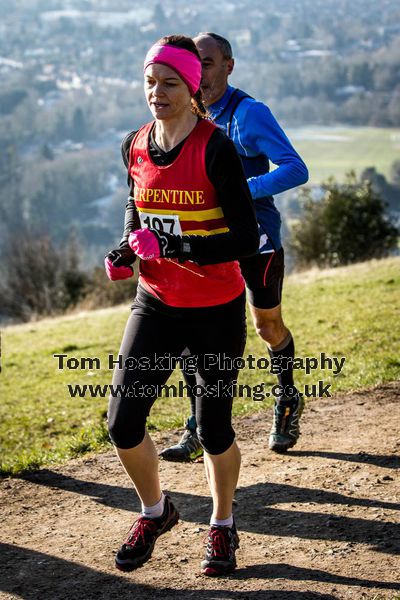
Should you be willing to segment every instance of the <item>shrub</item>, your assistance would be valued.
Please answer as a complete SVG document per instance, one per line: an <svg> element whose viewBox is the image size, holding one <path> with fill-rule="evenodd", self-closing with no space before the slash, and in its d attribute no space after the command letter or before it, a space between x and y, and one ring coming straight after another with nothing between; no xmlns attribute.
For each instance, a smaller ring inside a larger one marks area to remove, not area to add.
<svg viewBox="0 0 400 600"><path fill-rule="evenodd" d="M14 319L27 321L37 316L59 314L77 302L82 296L88 280L87 276L78 269L77 251L73 242L68 243L63 250L55 248L48 236L36 237L26 233L21 234L12 238L7 247L5 255L6 272L0 285L0 301L3 314Z"/></svg>
<svg viewBox="0 0 400 600"><path fill-rule="evenodd" d="M387 256L396 247L399 231L389 220L385 211L386 206L379 194L374 190L370 181L358 181L353 171L346 175L345 184L339 184L332 178L322 185L323 193L322 199L314 199L308 189L303 192L303 211L300 220L293 226L289 245L297 266L317 265L322 267L344 265L365 260Z"/></svg>

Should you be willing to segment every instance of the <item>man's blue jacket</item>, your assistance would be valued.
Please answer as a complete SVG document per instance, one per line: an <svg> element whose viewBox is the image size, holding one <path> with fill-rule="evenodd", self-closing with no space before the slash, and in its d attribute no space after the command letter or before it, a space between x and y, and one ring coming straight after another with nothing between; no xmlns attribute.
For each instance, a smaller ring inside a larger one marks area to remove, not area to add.
<svg viewBox="0 0 400 600"><path fill-rule="evenodd" d="M308 171L306 165L295 150L284 132L266 105L250 97L241 90L228 86L222 98L208 107L208 111L216 124L222 128L233 141L241 158L248 183L254 201L260 232L260 252L270 252L281 248L280 230L281 222L280 214L272 196L305 183L308 179ZM272 171L268 170L270 161L278 167Z"/></svg>

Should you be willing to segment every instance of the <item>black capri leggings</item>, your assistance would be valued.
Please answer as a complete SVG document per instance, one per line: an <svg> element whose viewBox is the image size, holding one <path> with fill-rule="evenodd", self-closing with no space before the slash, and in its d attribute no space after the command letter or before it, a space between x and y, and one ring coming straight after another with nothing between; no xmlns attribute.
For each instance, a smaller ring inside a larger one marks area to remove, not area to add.
<svg viewBox="0 0 400 600"><path fill-rule="evenodd" d="M121 364L114 369L113 392L109 399L108 420L110 438L117 447L124 449L135 447L144 439L146 420L152 406L158 395L157 387L166 383L172 371L170 357L180 357L186 347L190 349L190 354L197 359L196 417L200 443L209 454L221 454L231 446L235 436L231 423L232 401L232 383L237 379L237 369L226 360L242 357L246 340L245 293L228 303L218 306L195 308L177 308L168 306L151 295L139 286L125 330L119 353Z"/></svg>

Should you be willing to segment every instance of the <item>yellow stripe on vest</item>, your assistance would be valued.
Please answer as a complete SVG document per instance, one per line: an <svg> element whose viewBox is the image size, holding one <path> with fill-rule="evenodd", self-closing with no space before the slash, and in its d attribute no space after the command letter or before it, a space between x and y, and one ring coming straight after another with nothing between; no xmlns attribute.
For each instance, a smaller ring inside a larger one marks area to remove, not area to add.
<svg viewBox="0 0 400 600"><path fill-rule="evenodd" d="M144 213L150 212L154 214L167 215L178 215L180 221L203 221L215 219L224 217L224 215L221 207L219 207L212 209L196 211L190 210L191 211L186 211L163 209L158 209L151 207L147 207L144 209L140 207L136 207L138 211Z"/></svg>
<svg viewBox="0 0 400 600"><path fill-rule="evenodd" d="M196 235L207 236L215 234L224 233L230 232L229 228L225 227L223 228L222 228L210 230L199 229L195 230L186 230L182 232L182 235Z"/></svg>

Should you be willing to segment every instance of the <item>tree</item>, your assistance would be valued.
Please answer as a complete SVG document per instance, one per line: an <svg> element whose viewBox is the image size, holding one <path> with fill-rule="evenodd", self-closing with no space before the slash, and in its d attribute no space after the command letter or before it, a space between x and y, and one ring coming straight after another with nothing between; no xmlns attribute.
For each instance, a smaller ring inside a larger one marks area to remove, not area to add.
<svg viewBox="0 0 400 600"><path fill-rule="evenodd" d="M51 161L54 160L55 156L53 151L51 147L48 143L44 143L41 148L41 150L40 152L44 159Z"/></svg>
<svg viewBox="0 0 400 600"><path fill-rule="evenodd" d="M84 112L79 106L74 112L72 122L71 135L72 139L77 142L82 142L86 137L87 131L86 118Z"/></svg>
<svg viewBox="0 0 400 600"><path fill-rule="evenodd" d="M393 183L386 180L385 176L377 171L375 167L369 167L362 172L360 176L361 181L368 180L372 185L375 191L387 204L388 211L392 213L392 214L400 211L400 185L396 183L396 161L392 164L391 171L392 179ZM400 167L400 163L397 162L398 167Z"/></svg>
<svg viewBox="0 0 400 600"><path fill-rule="evenodd" d="M400 160L397 160L392 163L390 171L391 180L396 187L400 188Z"/></svg>
<svg viewBox="0 0 400 600"><path fill-rule="evenodd" d="M166 16L165 12L161 3L157 3L154 8L153 17L152 22L155 24L156 28L165 28L166 24L168 24L168 20Z"/></svg>
<svg viewBox="0 0 400 600"><path fill-rule="evenodd" d="M72 241L61 249L56 249L47 236L36 236L21 230L19 234L11 238L5 254L7 269L0 283L0 301L2 308L2 312L6 315L19 320L26 321L38 315L51 315L60 313L76 303L83 295L88 279L78 268L78 260L76 243Z"/></svg>
<svg viewBox="0 0 400 600"><path fill-rule="evenodd" d="M343 185L330 178L323 186L323 198L314 200L310 191L303 192L303 217L293 228L290 246L297 265L302 266L315 264L319 266L337 266L386 256L396 247L399 231L386 217L384 202L368 180L358 181L354 172L349 172Z"/></svg>

